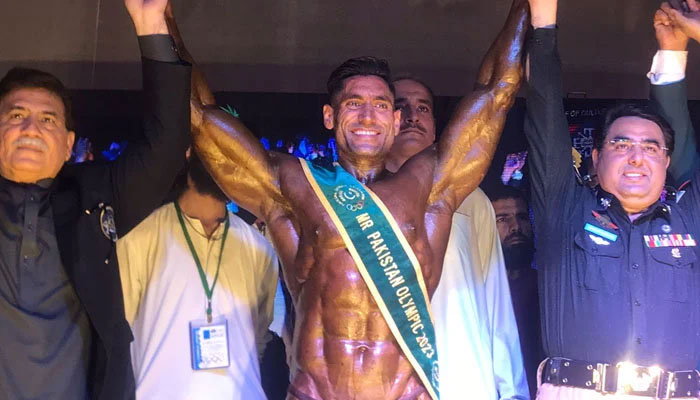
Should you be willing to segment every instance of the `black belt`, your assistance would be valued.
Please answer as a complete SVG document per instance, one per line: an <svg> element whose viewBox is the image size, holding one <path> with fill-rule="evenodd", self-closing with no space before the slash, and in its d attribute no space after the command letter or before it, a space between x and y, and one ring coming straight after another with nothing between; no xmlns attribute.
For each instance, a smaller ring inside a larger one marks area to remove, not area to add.
<svg viewBox="0 0 700 400"><path fill-rule="evenodd" d="M645 396L657 399L668 399L684 397L698 397L700 390L700 374L697 370L679 371L665 371L657 367L644 367L625 362L614 365L603 363L594 363L557 357L546 359L542 374L542 383L548 383L559 386L569 386L597 391L603 393L609 393Z"/></svg>

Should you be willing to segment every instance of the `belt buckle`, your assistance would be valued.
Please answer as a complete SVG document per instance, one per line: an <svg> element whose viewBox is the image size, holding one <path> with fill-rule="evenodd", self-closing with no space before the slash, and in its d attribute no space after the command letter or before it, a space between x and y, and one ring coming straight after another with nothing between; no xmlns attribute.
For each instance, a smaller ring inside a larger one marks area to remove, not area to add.
<svg viewBox="0 0 700 400"><path fill-rule="evenodd" d="M592 368L592 365L589 364L587 368L592 369L592 383L595 384L595 390L602 393L609 393L605 390L606 386L606 379L607 369L609 366L609 364L603 363L597 363L595 369Z"/></svg>
<svg viewBox="0 0 700 400"><path fill-rule="evenodd" d="M644 367L628 362L621 362L616 365L617 373L617 389L616 394L620 394L641 396L645 396L664 399L668 397L671 384L666 388L665 393L659 393L661 377L664 375L664 371L658 366Z"/></svg>

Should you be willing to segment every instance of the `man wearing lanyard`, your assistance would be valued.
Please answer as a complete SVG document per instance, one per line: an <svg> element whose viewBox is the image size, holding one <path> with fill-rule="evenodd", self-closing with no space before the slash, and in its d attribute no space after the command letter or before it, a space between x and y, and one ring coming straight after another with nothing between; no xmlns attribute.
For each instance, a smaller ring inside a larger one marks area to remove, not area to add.
<svg viewBox="0 0 700 400"><path fill-rule="evenodd" d="M210 177L195 153L191 151L186 172L177 184L178 195L175 201L158 209L131 232L120 240L117 246L127 319L134 333L132 356L138 398L188 399L193 398L229 399L265 399L260 382L259 360L269 338L267 329L271 321L277 278L276 257L271 246L258 232L226 209L226 197Z"/></svg>
<svg viewBox="0 0 700 400"><path fill-rule="evenodd" d="M541 365L539 399L661 398L697 398L699 374L695 369L700 353L700 255L696 240L700 231L700 191L695 184L677 204L659 200L674 146L673 132L662 118L652 113L626 106L612 110L607 116L605 128L594 137L593 161L598 172L600 186L594 191L577 184L571 170L570 139L562 102L561 68L556 49L556 0L530 0L534 33L528 44L528 74L527 115L525 129L530 148L529 155L538 263L540 270L540 291L543 314L543 342L548 358Z"/></svg>

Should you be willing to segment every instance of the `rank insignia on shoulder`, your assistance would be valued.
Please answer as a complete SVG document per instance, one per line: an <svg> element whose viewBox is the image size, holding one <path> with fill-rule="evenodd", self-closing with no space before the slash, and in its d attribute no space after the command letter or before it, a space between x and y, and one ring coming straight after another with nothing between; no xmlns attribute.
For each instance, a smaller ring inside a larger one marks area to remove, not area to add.
<svg viewBox="0 0 700 400"><path fill-rule="evenodd" d="M617 241L618 235L596 226L589 223L586 223L584 227L585 230L596 235L613 242ZM592 237L590 238L595 241ZM591 236L593 235L588 235Z"/></svg>
<svg viewBox="0 0 700 400"><path fill-rule="evenodd" d="M598 236L592 235L594 234L589 234L589 238L595 243L598 245L607 246L611 243L602 238Z"/></svg>
<svg viewBox="0 0 700 400"><path fill-rule="evenodd" d="M686 192L685 190L681 190L679 191L678 191L675 197L675 202L678 203Z"/></svg>
<svg viewBox="0 0 700 400"><path fill-rule="evenodd" d="M648 248L673 247L695 247L697 244L694 238L689 234L664 234L660 235L644 235L644 239L645 243Z"/></svg>
<svg viewBox="0 0 700 400"><path fill-rule="evenodd" d="M617 230L619 230L619 227L611 221L610 217L606 216L608 215L602 215L594 210L593 209L592 214L598 223L605 228Z"/></svg>

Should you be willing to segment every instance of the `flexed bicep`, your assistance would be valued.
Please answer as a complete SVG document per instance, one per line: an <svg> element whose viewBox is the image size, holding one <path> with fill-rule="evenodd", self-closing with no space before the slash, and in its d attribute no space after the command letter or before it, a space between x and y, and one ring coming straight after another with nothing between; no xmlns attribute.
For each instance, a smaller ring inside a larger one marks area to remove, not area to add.
<svg viewBox="0 0 700 400"><path fill-rule="evenodd" d="M529 16L527 0L514 0L507 22L489 50L482 63L475 90L469 95L462 99L438 142L438 162L434 183L429 200L430 204L444 203L454 210L470 192L476 188L485 175L498 143L508 112L514 101L522 80L522 59L523 47Z"/></svg>
<svg viewBox="0 0 700 400"><path fill-rule="evenodd" d="M271 156L239 119L215 106L204 106L202 114L202 123L192 130L194 147L209 172L228 197L258 217L267 221L273 211L281 208L289 208L288 202L281 194L278 171L275 161L275 156Z"/></svg>
<svg viewBox="0 0 700 400"><path fill-rule="evenodd" d="M203 74L196 64L191 54L186 48L173 14L171 5L169 2L165 12L168 29L176 44L180 57L193 65L190 105L191 121L191 130L194 148L209 172L228 197L263 220L267 220L272 210L288 206L281 194L277 172L269 156L257 139L244 125L239 119L216 106L213 94Z"/></svg>

